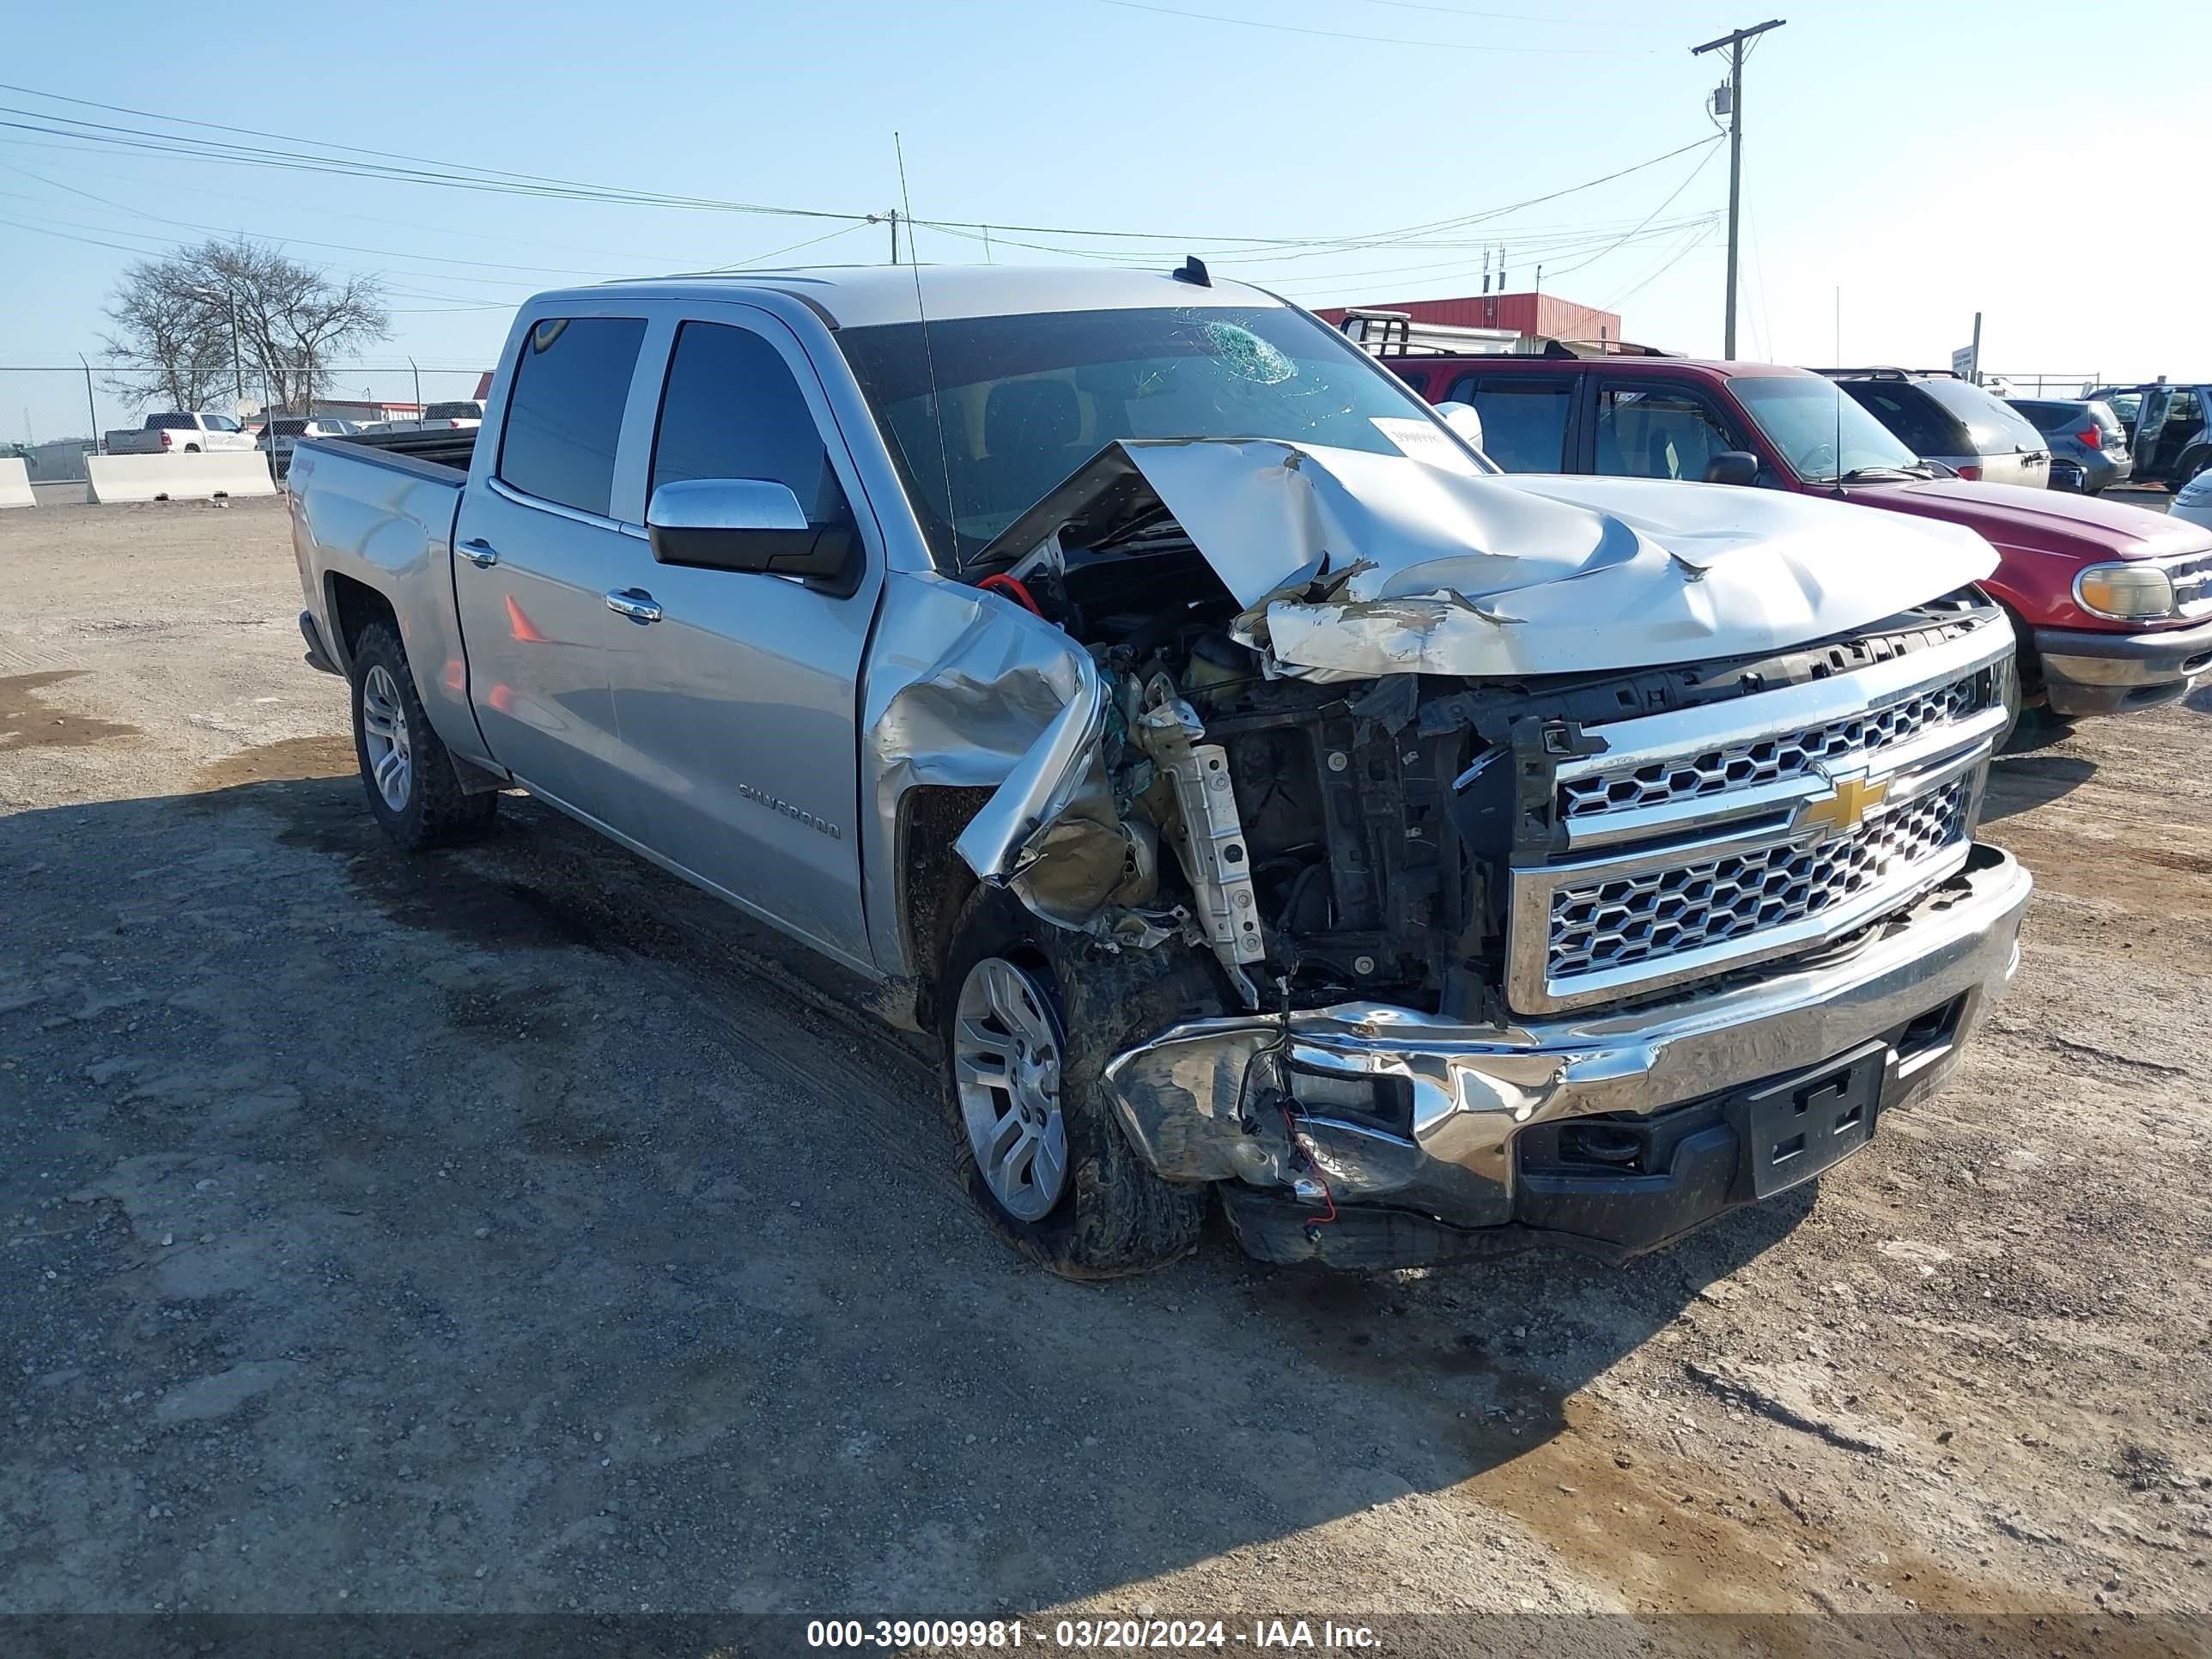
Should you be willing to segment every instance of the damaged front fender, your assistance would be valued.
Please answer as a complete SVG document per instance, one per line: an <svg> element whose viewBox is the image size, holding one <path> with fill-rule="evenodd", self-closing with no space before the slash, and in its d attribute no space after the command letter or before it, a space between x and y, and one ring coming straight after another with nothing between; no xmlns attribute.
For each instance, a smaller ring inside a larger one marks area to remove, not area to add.
<svg viewBox="0 0 2212 1659"><path fill-rule="evenodd" d="M1056 925L1151 943L1168 933L1130 908L1149 898L1157 847L1136 827L1122 823L1107 783L1100 747L1109 712L1107 688L1089 653L1066 635L997 595L933 578L895 575L896 603L887 604L874 647L865 730L872 779L876 877L870 908L886 925L873 931L878 961L914 972L896 929L898 802L917 786L992 789L954 848L980 878L1007 886L1033 911Z"/></svg>

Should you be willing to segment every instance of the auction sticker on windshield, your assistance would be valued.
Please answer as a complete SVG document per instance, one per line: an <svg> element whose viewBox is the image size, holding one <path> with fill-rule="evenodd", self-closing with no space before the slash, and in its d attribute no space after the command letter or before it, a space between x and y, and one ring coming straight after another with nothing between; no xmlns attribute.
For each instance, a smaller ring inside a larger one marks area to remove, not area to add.
<svg viewBox="0 0 2212 1659"><path fill-rule="evenodd" d="M1407 457L1440 469L1474 477L1485 476L1463 447L1445 433L1425 421L1408 417L1372 416L1371 424Z"/></svg>

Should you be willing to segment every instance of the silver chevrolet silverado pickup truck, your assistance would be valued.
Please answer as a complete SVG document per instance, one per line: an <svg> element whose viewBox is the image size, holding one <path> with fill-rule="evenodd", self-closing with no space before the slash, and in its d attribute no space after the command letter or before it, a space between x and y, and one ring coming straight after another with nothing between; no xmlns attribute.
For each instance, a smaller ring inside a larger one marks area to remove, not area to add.
<svg viewBox="0 0 2212 1659"><path fill-rule="evenodd" d="M1308 313L1188 264L1175 274L1026 269L799 270L629 283L544 295L520 310L478 429L300 445L289 496L310 663L348 678L369 809L409 848L483 831L505 788L520 787L866 976L878 1009L942 1041L946 1108L975 1201L1005 1237L1062 1273L1125 1273L1188 1250L1216 1193L1240 1242L1261 1259L1395 1267L1552 1241L1617 1259L1820 1174L1942 1081L2014 969L2028 876L1972 831L2012 690L2010 629L1975 587L1994 558L1971 532L1790 495L1685 483L1499 476L1465 410L1435 410Z"/></svg>

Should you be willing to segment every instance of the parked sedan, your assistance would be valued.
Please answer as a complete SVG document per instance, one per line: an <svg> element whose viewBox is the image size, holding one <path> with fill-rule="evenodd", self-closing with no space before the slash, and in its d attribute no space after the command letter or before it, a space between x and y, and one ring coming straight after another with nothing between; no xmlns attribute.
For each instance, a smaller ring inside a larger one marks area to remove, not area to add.
<svg viewBox="0 0 2212 1659"><path fill-rule="evenodd" d="M2043 489L2049 484L2051 453L2041 433L2001 400L1967 380L1947 372L1917 372L1885 368L1822 370L1922 459L1942 464L1962 478Z"/></svg>
<svg viewBox="0 0 2212 1659"><path fill-rule="evenodd" d="M2094 400L2034 400L2008 399L2011 407L2036 427L2051 449L2051 489L2069 488L2091 495L2128 481L2133 471L2133 461L2119 417L2109 405Z"/></svg>

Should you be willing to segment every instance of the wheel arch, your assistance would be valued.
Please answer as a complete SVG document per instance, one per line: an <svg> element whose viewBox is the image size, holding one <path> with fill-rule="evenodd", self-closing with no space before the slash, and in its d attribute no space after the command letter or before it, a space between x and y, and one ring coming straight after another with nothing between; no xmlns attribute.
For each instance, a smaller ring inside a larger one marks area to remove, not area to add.
<svg viewBox="0 0 2212 1659"><path fill-rule="evenodd" d="M333 638L328 642L337 657L340 667L349 673L360 635L371 623L388 622L404 638L393 603L383 592L358 579L338 572L326 572L324 577L325 597Z"/></svg>
<svg viewBox="0 0 2212 1659"><path fill-rule="evenodd" d="M914 988L914 1023L923 1031L934 1030L941 1006L942 976L963 908L980 882L954 847L961 833L995 792L988 787L927 785L909 789L899 798L896 847L899 934Z"/></svg>

